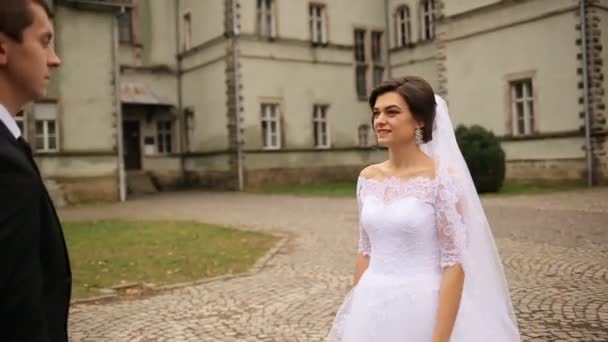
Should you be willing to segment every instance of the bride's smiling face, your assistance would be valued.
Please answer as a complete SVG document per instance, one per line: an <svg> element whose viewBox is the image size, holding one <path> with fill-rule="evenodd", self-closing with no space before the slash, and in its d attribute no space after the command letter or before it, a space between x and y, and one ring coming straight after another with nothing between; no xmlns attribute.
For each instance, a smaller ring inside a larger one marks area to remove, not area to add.
<svg viewBox="0 0 608 342"><path fill-rule="evenodd" d="M414 76L409 76L402 78L383 82L374 88L369 97L368 101L372 114L372 124L377 137L378 143L390 147L399 147L417 144L416 131L419 127L422 134L420 143L425 143L431 141L436 108L435 95L433 89L424 79Z"/></svg>
<svg viewBox="0 0 608 342"><path fill-rule="evenodd" d="M373 126L379 143L388 147L393 146L415 144L415 132L418 127L424 127L423 123L416 120L407 103L401 95L396 92L392 91L378 96L372 110L373 118Z"/></svg>

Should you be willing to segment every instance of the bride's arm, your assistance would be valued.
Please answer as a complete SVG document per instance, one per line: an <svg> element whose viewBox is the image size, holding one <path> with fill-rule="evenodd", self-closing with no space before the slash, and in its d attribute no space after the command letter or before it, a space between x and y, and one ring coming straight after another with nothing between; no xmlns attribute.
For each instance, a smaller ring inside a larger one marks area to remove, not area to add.
<svg viewBox="0 0 608 342"><path fill-rule="evenodd" d="M353 286L357 285L361 277L369 265L369 261L370 259L369 255L365 255L360 253L357 255L355 268L354 281Z"/></svg>
<svg viewBox="0 0 608 342"><path fill-rule="evenodd" d="M356 259L353 286L356 286L369 265L371 250L371 245L369 237L365 228L361 222L361 212L362 206L361 191L362 185L359 181L360 177L357 184L357 189L356 193L359 216L359 230L358 253ZM373 167L368 167L361 172L364 177L369 177L372 172L373 174Z"/></svg>
<svg viewBox="0 0 608 342"><path fill-rule="evenodd" d="M440 266L442 270L439 298L437 309L433 342L448 342L452 333L459 309L464 286L465 273L462 262L467 238L466 228L462 216L464 204L458 187L451 175L440 174L440 183L438 187L436 202L436 225L440 251Z"/></svg>
<svg viewBox="0 0 608 342"><path fill-rule="evenodd" d="M354 278L353 286L357 286L358 283L363 274L369 266L371 250L371 246L369 238L364 226L360 225L359 230L359 242L358 253L356 259Z"/></svg>
<svg viewBox="0 0 608 342"><path fill-rule="evenodd" d="M437 310L435 330L433 338L433 342L449 342L459 308L464 282L464 272L461 264L456 265L444 268L443 271L439 299L439 304Z"/></svg>

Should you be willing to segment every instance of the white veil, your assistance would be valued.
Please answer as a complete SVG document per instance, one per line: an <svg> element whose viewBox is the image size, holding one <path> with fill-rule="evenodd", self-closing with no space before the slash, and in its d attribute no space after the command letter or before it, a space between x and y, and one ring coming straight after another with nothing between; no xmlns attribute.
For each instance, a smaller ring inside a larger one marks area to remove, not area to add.
<svg viewBox="0 0 608 342"><path fill-rule="evenodd" d="M421 149L438 163L442 169L446 169L454 179L461 192L460 201L462 218L467 230L467 244L462 263L465 273L465 281L462 299L467 298L472 303L473 309L480 313L480 317L487 318L486 327L489 331L495 331L500 340L516 341L520 340L518 329L502 264L492 233L471 176L466 163L457 143L453 127L445 100L436 94L436 115L433 128L431 141L422 145Z"/></svg>

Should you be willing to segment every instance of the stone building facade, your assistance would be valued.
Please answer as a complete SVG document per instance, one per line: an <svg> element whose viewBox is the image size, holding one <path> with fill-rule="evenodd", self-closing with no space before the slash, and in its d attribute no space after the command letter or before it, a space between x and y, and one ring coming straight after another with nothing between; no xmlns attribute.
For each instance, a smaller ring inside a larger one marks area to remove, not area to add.
<svg viewBox="0 0 608 342"><path fill-rule="evenodd" d="M353 179L363 166L385 159L386 151L376 148L366 97L373 86L384 79L408 75L422 76L448 100L455 124L479 124L499 135L508 158L508 178L586 179L585 111L589 112L594 181L606 183L608 172L606 110L608 81L605 57L608 44L608 0L585 0L583 22L579 0L204 0L54 0L53 5L57 49L64 63L55 73L48 98L26 108L20 120L29 140L34 143L43 174L67 202L119 199L121 169L125 169L126 193L189 187L235 189ZM582 32L588 37L583 45Z"/></svg>

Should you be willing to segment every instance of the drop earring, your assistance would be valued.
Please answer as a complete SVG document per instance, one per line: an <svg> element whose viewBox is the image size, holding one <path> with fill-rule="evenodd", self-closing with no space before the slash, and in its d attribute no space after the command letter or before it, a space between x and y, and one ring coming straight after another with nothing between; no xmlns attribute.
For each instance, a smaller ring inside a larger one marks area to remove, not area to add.
<svg viewBox="0 0 608 342"><path fill-rule="evenodd" d="M418 127L417 127L415 131L415 136L417 145L422 145L423 143L423 133L422 128Z"/></svg>

